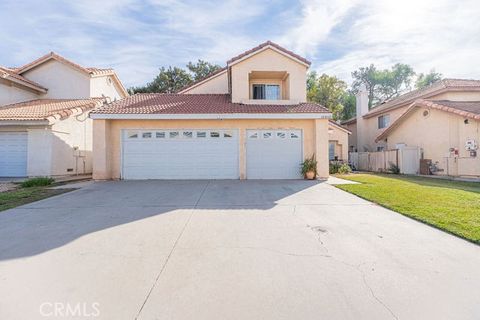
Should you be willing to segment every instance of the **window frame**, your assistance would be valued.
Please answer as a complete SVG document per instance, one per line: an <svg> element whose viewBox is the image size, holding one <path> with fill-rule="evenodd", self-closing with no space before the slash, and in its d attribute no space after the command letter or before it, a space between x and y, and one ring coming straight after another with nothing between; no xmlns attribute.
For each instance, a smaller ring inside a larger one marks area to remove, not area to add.
<svg viewBox="0 0 480 320"><path fill-rule="evenodd" d="M388 114L384 114L386 115L380 115L377 119L377 125L378 129L383 129L387 128L390 124L390 115Z"/></svg>
<svg viewBox="0 0 480 320"><path fill-rule="evenodd" d="M255 100L282 100L282 88L280 84L274 83L252 83L252 89L251 87L252 93L252 99ZM274 87L278 88L278 93L276 98L267 98L267 87ZM264 88L260 91L261 93L261 97L257 98L256 97L256 88Z"/></svg>

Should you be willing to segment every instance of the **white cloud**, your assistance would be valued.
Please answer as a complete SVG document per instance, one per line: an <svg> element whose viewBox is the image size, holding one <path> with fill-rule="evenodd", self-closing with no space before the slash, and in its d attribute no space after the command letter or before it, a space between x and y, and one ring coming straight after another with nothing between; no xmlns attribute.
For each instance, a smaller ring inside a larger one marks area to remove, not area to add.
<svg viewBox="0 0 480 320"><path fill-rule="evenodd" d="M433 68L449 77L480 78L480 68L472 64L478 61L480 49L480 7L477 0L467 0L462 2L447 0L423 0L389 1L373 0L356 7L356 13L347 32L339 36L342 42L349 47L347 53L342 56L316 66L318 71L336 75L350 81L350 72L361 66L373 63L381 67L387 67L398 62L407 63L413 66L417 72L427 72Z"/></svg>

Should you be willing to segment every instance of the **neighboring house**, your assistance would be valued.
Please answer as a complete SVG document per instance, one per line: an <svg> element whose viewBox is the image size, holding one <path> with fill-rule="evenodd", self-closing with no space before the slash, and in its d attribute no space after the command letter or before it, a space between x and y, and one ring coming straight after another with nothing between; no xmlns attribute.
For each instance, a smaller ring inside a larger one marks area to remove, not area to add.
<svg viewBox="0 0 480 320"><path fill-rule="evenodd" d="M349 151L373 151L397 149L407 146L422 148L424 159L431 159L438 170L436 174L471 176L480 176L480 163L476 154L475 150L467 150L466 142L478 145L480 139L478 121L480 94L480 80L446 79L424 88L407 93L369 110L368 105L368 97L365 90L361 90L357 95L357 118L342 122L352 133L349 138Z"/></svg>
<svg viewBox="0 0 480 320"><path fill-rule="evenodd" d="M411 104L404 113L376 138L377 141L385 144L387 149L401 148L403 146L417 146L423 150L423 158L431 160L435 167L434 174L451 176L480 177L480 155L478 151L480 140L480 101L450 101L446 100L430 101L420 99Z"/></svg>
<svg viewBox="0 0 480 320"><path fill-rule="evenodd" d="M360 152L369 151L376 151L385 149L388 145L383 141L376 141L377 137L406 111L416 99L435 100L464 101L480 101L480 80L448 79L444 79L427 87L409 92L370 109L370 111L368 105L368 95L365 89L359 91L357 95L356 118L341 123L352 132L349 138L349 151L356 151Z"/></svg>
<svg viewBox="0 0 480 320"><path fill-rule="evenodd" d="M329 160L337 160L348 161L348 145L349 135L351 135L351 131L347 129L347 128L332 120L330 120L329 125Z"/></svg>
<svg viewBox="0 0 480 320"><path fill-rule="evenodd" d="M310 64L306 59L271 42L266 42L229 60L226 67L174 94L137 94L122 100L105 105L93 111L90 116L94 121L94 165L93 174L95 179L291 179L300 178L300 163L306 158L315 154L318 161L318 173L323 179L328 176L329 121L331 114L325 107L306 101L306 74ZM341 130L332 124L332 131ZM346 143L346 139L339 139L339 144ZM344 130L340 132L346 137L348 133Z"/></svg>
<svg viewBox="0 0 480 320"><path fill-rule="evenodd" d="M92 121L88 116L88 112L102 104L129 96L127 92L112 69L84 68L54 53L50 53L24 66L17 68L0 67L0 177L46 176L86 173L92 172Z"/></svg>

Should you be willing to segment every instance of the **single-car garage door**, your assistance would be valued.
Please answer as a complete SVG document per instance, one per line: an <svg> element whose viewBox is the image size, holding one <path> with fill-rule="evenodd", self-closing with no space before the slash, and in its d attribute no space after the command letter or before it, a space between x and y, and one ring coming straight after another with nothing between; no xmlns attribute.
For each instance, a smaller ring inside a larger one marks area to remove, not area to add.
<svg viewBox="0 0 480 320"><path fill-rule="evenodd" d="M28 137L27 132L0 132L0 177L23 177L27 175L27 151Z"/></svg>
<svg viewBox="0 0 480 320"><path fill-rule="evenodd" d="M239 179L239 159L238 130L202 130L198 129L192 130L123 130L122 157L122 175L123 179Z"/></svg>
<svg viewBox="0 0 480 320"><path fill-rule="evenodd" d="M296 179L301 178L300 170L300 166L303 157L302 144L302 130L247 130L247 148L246 153L247 179Z"/></svg>

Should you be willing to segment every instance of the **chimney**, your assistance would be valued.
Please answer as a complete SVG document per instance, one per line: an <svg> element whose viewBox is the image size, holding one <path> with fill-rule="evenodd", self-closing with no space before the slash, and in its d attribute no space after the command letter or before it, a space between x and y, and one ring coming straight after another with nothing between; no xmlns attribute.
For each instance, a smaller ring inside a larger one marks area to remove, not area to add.
<svg viewBox="0 0 480 320"><path fill-rule="evenodd" d="M366 121L362 116L369 112L368 99L368 93L364 84L362 84L359 89L358 93L356 95L356 131L357 143L356 147L359 152L371 151L368 139L368 130Z"/></svg>
<svg viewBox="0 0 480 320"><path fill-rule="evenodd" d="M359 87L359 91L356 95L356 112L357 122L359 118L360 117L364 115L369 112L368 101L368 93L365 85L363 84Z"/></svg>

